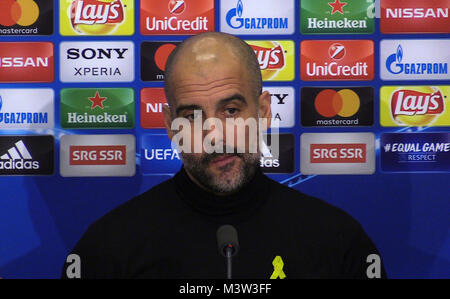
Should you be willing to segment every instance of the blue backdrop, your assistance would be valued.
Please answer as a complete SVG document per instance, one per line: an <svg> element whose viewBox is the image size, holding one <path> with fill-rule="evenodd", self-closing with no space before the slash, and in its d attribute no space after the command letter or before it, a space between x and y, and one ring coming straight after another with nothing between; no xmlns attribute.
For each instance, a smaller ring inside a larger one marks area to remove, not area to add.
<svg viewBox="0 0 450 299"><path fill-rule="evenodd" d="M56 148L56 172L54 176L31 177L0 177L0 276L7 278L58 278L66 256L90 224L108 211L169 177L165 176L141 176L139 153L141 135L151 133L166 133L160 129L141 129L139 123L139 92L144 87L162 87L160 82L141 82L139 70L140 42L152 40L182 40L187 36L142 36L139 32L139 0L135 4L136 29L134 36L80 37L62 37L59 33L59 3L55 0L54 31L52 36L1 37L1 41L52 41L55 45L55 82L47 84L0 84L0 88L33 88L42 87L53 88L55 92L55 129L42 131L0 131L3 135L28 134L51 134L55 136ZM296 122L295 127L279 131L293 133L295 137L295 174L269 176L302 192L321 198L345 210L359 221L380 250L389 278L450 278L450 218L449 173L414 173L388 174L380 172L380 149L376 148L377 168L373 175L362 175L328 176L324 175L304 176L299 173L299 147L300 135L305 132L375 132L378 145L381 132L414 131L436 132L449 130L445 128L382 128L379 124L379 88L384 84L379 78L379 42L382 38L397 39L420 38L448 38L448 35L437 34L427 35L380 35L378 18L372 35L300 35L299 10L299 1L296 1L296 30L294 35L260 36L240 36L244 39L294 40L296 45L295 80L291 82L267 82L264 86L294 86L296 93ZM64 178L59 175L59 138L63 133L88 134L117 134L119 133L136 134L138 152L136 176L127 178ZM59 127L59 92L62 87L134 87L136 94L136 127L131 130L72 130L66 132ZM298 48L302 39L371 39L375 41L375 80L368 82L300 82ZM59 42L64 41L81 41L86 40L131 40L135 42L135 79L133 83L104 83L100 84L82 83L60 83L59 78ZM301 86L374 86L375 105L374 126L367 128L305 128L300 125L299 97ZM422 85L449 85L450 81L390 82L389 85L417 84ZM216 0L216 30L219 29L219 1Z"/></svg>

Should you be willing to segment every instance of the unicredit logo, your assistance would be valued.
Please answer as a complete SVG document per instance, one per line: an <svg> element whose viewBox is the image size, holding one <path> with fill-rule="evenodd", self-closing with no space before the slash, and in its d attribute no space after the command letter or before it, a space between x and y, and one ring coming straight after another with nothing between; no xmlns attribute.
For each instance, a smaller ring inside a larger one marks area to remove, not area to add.
<svg viewBox="0 0 450 299"><path fill-rule="evenodd" d="M301 80L372 80L374 76L374 55L373 42L368 40L349 40L340 42L326 41L303 41L301 44Z"/></svg>
<svg viewBox="0 0 450 299"><path fill-rule="evenodd" d="M332 59L336 60L340 60L343 58L344 58L346 52L345 50L345 46L341 45L343 44L336 43L336 44L331 45L329 49L329 55Z"/></svg>
<svg viewBox="0 0 450 299"><path fill-rule="evenodd" d="M141 34L195 34L203 32L214 31L214 0L203 1L183 0L141 0Z"/></svg>
<svg viewBox="0 0 450 299"><path fill-rule="evenodd" d="M169 4L169 10L171 14L178 15L182 14L185 10L186 7L185 2L184 0L170 0L168 6Z"/></svg>

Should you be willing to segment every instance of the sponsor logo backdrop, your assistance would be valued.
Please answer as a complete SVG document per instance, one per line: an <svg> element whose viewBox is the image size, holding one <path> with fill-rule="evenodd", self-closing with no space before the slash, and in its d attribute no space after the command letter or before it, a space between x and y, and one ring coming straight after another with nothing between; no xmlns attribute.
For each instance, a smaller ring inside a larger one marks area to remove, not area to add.
<svg viewBox="0 0 450 299"><path fill-rule="evenodd" d="M382 253L389 278L448 278L450 266L448 224L448 183L450 179L448 150L449 70L448 0L422 1L407 1L412 5L390 13L390 19L381 22L376 17L374 0L286 0L272 1L250 0L60 0L56 1L22 0L1 0L0 5L0 140L0 162L2 166L0 185L0 276L7 278L58 278L67 254L89 225L110 210L168 178L179 169L181 163L166 136L161 111L166 102L163 87L165 61L176 45L191 34L210 31L223 31L240 36L254 48L261 66L265 89L272 93L273 122L279 126L280 157L275 157L270 145L265 150L261 164L268 175L283 184L324 200L343 209L359 221ZM381 0L381 5L387 9L402 1ZM12 117L26 123L11 122Z"/></svg>

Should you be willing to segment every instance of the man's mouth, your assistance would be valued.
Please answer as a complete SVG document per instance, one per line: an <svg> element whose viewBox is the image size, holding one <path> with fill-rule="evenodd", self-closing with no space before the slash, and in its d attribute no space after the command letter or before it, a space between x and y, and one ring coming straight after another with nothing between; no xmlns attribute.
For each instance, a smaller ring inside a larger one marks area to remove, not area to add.
<svg viewBox="0 0 450 299"><path fill-rule="evenodd" d="M237 157L236 155L222 155L210 161L213 166L220 167L224 166L230 163L234 162Z"/></svg>

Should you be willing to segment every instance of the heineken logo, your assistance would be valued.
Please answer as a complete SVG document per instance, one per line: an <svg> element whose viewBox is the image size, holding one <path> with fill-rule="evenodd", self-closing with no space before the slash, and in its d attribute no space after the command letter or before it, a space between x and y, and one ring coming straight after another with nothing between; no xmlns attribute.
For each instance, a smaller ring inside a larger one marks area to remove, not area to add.
<svg viewBox="0 0 450 299"><path fill-rule="evenodd" d="M134 103L134 90L130 88L112 88L96 89L92 88L76 89L69 88L61 90L61 128L118 128L133 128L135 120Z"/></svg>
<svg viewBox="0 0 450 299"><path fill-rule="evenodd" d="M350 0L303 0L301 3L301 32L304 34L343 34L370 33L374 32L374 0L348 1Z"/></svg>
<svg viewBox="0 0 450 299"><path fill-rule="evenodd" d="M88 98L92 103L91 110L92 110L96 107L98 107L102 109L104 109L103 102L108 98L106 97L101 97L98 91L98 89L95 94L95 97L88 97Z"/></svg>
<svg viewBox="0 0 450 299"><path fill-rule="evenodd" d="M343 2L342 4L339 0L335 0L335 2L328 2L328 4L331 8L332 7L331 15L332 15L337 12L338 12L344 16L343 7L347 5L349 3Z"/></svg>

